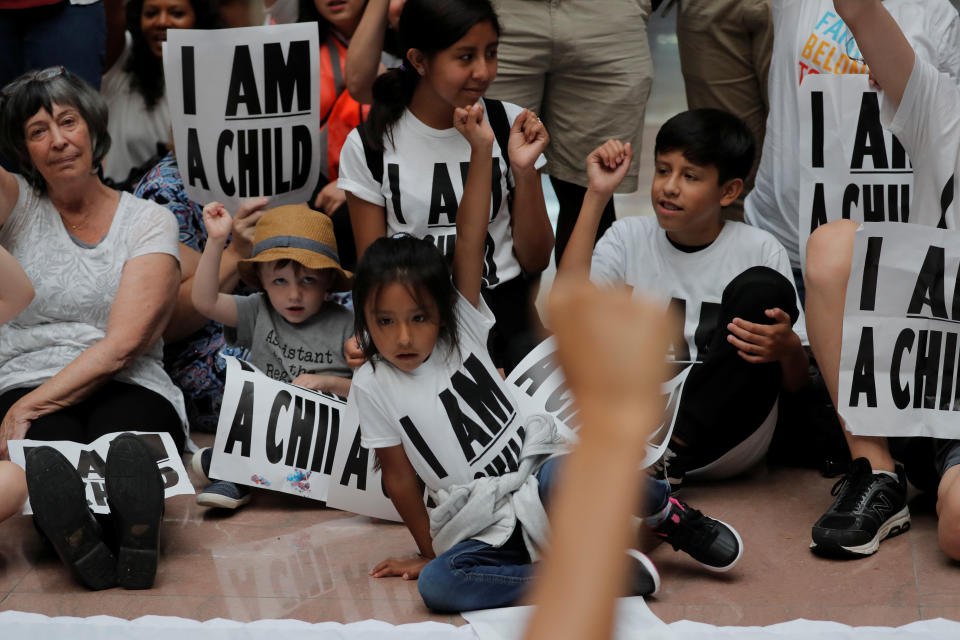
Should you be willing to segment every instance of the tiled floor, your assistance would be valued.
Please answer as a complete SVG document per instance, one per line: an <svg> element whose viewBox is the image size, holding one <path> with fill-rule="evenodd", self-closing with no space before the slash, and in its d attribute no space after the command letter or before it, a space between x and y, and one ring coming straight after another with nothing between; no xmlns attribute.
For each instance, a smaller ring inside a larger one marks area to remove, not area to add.
<svg viewBox="0 0 960 640"><path fill-rule="evenodd" d="M461 624L461 617L431 615L419 600L415 583L396 579L371 579L366 572L385 556L413 552L413 541L402 525L378 523L292 497L260 492L250 506L227 518L197 507L189 495L168 500L163 533L162 560L154 589L138 592L116 589L91 593L74 583L51 550L43 545L29 518L20 516L0 524L0 609L75 616L106 614L132 619L147 614L178 616L202 620L221 616L241 621L270 618L349 622L372 618L397 623L431 620ZM728 574L710 574L687 557L663 546L650 553L663 575L661 595L649 601L653 612L667 622L686 619L721 625L764 625L799 618L836 620L848 624L897 626L919 619L937 617L960 619L960 592L956 588L960 568L937 549L935 516L929 503L914 501L912 531L884 543L876 557L857 561L834 561L817 558L807 549L811 524L829 504L829 489L834 481L807 470L762 468L749 477L717 485L684 487L687 502L738 527L746 548L740 564Z"/></svg>

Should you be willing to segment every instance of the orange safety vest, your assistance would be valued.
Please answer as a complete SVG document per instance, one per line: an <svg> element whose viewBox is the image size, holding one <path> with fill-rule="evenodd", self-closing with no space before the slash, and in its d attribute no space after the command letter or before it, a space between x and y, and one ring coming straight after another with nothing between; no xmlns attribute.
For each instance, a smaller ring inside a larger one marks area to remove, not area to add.
<svg viewBox="0 0 960 640"><path fill-rule="evenodd" d="M340 152L350 132L364 121L371 106L360 104L349 95L345 85L345 60L347 48L341 41L331 34L321 47L320 56L320 150L321 170L331 182L338 178Z"/></svg>

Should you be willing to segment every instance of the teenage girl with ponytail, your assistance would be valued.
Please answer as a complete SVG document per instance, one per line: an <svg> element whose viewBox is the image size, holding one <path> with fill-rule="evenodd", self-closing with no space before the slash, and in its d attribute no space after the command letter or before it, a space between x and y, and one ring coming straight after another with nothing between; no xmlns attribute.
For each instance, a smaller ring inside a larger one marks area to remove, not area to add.
<svg viewBox="0 0 960 640"><path fill-rule="evenodd" d="M341 153L339 187L345 191L359 256L375 239L403 232L433 241L450 262L456 240L456 220L471 159L470 145L453 126L454 110L480 102L496 137L491 154L492 172L489 228L485 243L482 292L496 319L489 346L496 365L508 369L517 363L535 342L539 322L529 302L530 276L540 273L548 264L553 245L553 233L547 214L538 170L546 163L541 153L529 150L546 145L549 135L535 114L514 105L482 98L496 74L500 26L490 0L408 0L399 21L399 37L404 63L378 77L373 87L374 104L366 122L349 135Z"/></svg>

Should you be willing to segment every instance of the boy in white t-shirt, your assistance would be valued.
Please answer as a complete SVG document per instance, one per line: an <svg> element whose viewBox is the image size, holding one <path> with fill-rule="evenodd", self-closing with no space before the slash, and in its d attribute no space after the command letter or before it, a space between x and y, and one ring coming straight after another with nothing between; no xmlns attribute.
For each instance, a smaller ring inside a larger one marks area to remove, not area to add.
<svg viewBox="0 0 960 640"><path fill-rule="evenodd" d="M910 209L928 214L925 223L952 230L960 227L960 205L956 193L960 172L960 90L951 77L940 72L915 51L894 18L880 0L834 0L837 12L853 33L875 81L883 91L881 118L907 150L914 168L914 198ZM938 533L940 548L953 559L960 560L960 441L912 438L902 450L903 442L880 437L855 436L843 430L854 461L832 506L812 527L812 547L820 553L860 557L874 554L882 540L909 529L906 474L920 488L926 488L923 477L932 473L937 492ZM844 306L857 222L841 220L817 228L807 245L807 307L811 321L811 345L836 407ZM906 462L906 469L894 459Z"/></svg>
<svg viewBox="0 0 960 640"><path fill-rule="evenodd" d="M737 200L753 159L754 141L744 123L728 112L703 108L674 115L657 134L655 174L651 194L657 218L631 217L616 221L592 250L592 242L603 206L626 171L632 159L632 148L613 139L587 156L589 188L576 226L559 269L559 277L588 276L598 285L624 286L658 296L682 317L682 337L675 338L671 356L676 363L695 363L686 381L671 441L659 469L676 489L686 475L714 478L737 475L763 458L772 437L776 403L781 387L795 391L806 383L808 359L803 348L804 326L785 249L768 233L734 221L724 221L723 209Z"/></svg>

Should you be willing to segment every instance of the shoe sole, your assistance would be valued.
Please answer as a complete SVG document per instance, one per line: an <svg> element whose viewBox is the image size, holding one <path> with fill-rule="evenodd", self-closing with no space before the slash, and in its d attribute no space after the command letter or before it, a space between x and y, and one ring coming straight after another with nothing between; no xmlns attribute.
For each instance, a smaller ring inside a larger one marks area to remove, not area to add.
<svg viewBox="0 0 960 640"><path fill-rule="evenodd" d="M48 447L41 447L31 452L26 467L26 479L31 503L38 526L51 542L64 563L68 565L83 585L92 590L101 590L116 586L116 559L104 542L87 504L85 486L70 463L58 452Z"/></svg>
<svg viewBox="0 0 960 640"><path fill-rule="evenodd" d="M653 590L648 593L635 593L631 595L654 596L660 591L661 582L659 573L652 561L643 553L637 550L631 548L626 550L627 555L633 558L641 564L653 580ZM634 590L638 592L643 590Z"/></svg>
<svg viewBox="0 0 960 640"><path fill-rule="evenodd" d="M203 480L208 483L212 482L212 481L203 470L201 453L207 448L202 448L193 454L191 461L191 468L194 473Z"/></svg>
<svg viewBox="0 0 960 640"><path fill-rule="evenodd" d="M135 436L121 436L114 439L108 452L105 475L107 493L113 515L120 533L120 541L117 562L117 583L127 590L149 589L154 583L159 555L159 533L164 507L164 490L163 481L149 448Z"/></svg>
<svg viewBox="0 0 960 640"><path fill-rule="evenodd" d="M837 544L811 542L810 548L816 552L825 555L833 555L859 557L873 555L878 549L881 541L908 531L910 527L910 517L909 510L906 506L885 522L878 530L877 534L869 541L861 545L845 546Z"/></svg>
<svg viewBox="0 0 960 640"><path fill-rule="evenodd" d="M217 494L199 493L196 498L196 503L201 506L234 510L248 503L251 498L250 493L244 496L236 499Z"/></svg>

